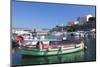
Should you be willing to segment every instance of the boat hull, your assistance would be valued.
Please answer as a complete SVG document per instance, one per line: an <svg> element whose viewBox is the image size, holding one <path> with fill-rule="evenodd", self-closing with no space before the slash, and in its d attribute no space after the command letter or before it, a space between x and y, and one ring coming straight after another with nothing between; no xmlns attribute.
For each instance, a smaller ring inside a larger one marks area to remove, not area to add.
<svg viewBox="0 0 100 67"><path fill-rule="evenodd" d="M79 47L76 47L72 46L74 47L62 48L63 47L51 49L50 48L46 49L38 50L40 49L28 48L21 48L21 54L24 55L29 55L38 56L42 56L55 55L65 54L70 53L77 52L85 49L83 48L85 47L83 43L81 43Z"/></svg>

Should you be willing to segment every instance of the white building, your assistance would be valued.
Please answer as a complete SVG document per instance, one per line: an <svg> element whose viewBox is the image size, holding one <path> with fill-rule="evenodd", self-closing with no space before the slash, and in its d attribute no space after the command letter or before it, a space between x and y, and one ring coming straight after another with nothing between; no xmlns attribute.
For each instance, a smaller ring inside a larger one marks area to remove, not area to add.
<svg viewBox="0 0 100 67"><path fill-rule="evenodd" d="M79 23L77 24L81 25L87 22L88 22L90 17L94 17L90 14L88 15L82 16L77 19L77 20Z"/></svg>
<svg viewBox="0 0 100 67"><path fill-rule="evenodd" d="M80 22L78 21L74 21L74 24L78 24Z"/></svg>

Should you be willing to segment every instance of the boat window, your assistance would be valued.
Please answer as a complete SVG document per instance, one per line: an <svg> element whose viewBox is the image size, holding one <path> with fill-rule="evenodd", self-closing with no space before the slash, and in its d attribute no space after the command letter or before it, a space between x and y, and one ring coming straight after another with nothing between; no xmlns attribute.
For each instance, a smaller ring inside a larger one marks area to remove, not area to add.
<svg viewBox="0 0 100 67"><path fill-rule="evenodd" d="M61 43L61 41L50 41L50 43L48 44L53 45L60 45Z"/></svg>

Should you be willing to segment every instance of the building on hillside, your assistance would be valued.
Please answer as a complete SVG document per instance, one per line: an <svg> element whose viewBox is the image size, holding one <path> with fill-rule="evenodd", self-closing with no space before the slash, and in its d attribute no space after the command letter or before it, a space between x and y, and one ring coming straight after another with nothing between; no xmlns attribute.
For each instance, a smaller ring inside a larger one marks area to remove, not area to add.
<svg viewBox="0 0 100 67"><path fill-rule="evenodd" d="M88 15L82 16L77 18L77 20L79 23L77 24L82 25L87 22L88 22L90 17L94 17L90 14Z"/></svg>

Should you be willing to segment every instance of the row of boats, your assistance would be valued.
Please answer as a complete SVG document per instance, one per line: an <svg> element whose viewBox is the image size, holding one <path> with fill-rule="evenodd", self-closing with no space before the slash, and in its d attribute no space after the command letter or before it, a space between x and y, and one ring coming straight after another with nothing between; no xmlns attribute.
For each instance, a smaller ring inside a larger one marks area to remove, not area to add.
<svg viewBox="0 0 100 67"><path fill-rule="evenodd" d="M40 56L57 55L65 54L69 53L78 52L83 50L86 49L86 45L84 44L83 35L82 34L72 33L68 34L70 33L66 34L68 35L56 36L37 36L30 40L31 39L25 39L21 37L23 36L19 35L20 36L16 35L15 40L14 39L12 44L14 44L14 46L17 42L17 46L19 44L21 46L20 51L21 49L21 54L24 55ZM17 41L16 39L17 37Z"/></svg>

